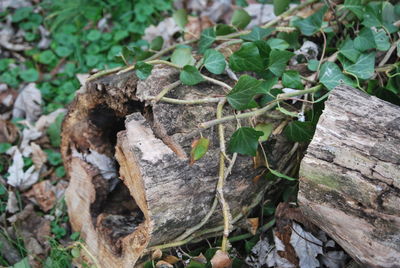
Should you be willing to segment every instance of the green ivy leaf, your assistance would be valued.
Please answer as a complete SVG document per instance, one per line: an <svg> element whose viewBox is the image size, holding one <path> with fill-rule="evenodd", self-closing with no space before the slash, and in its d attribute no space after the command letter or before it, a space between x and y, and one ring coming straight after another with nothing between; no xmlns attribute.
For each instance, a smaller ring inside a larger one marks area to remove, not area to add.
<svg viewBox="0 0 400 268"><path fill-rule="evenodd" d="M360 56L354 64L346 66L346 64L344 67L345 71L355 75L359 78L362 79L368 79L373 76L374 72L375 62L375 52L372 52L368 54L361 54Z"/></svg>
<svg viewBox="0 0 400 268"><path fill-rule="evenodd" d="M343 44L339 51L345 57L353 62L355 62L361 54L359 50L358 50L354 47L354 43L349 37Z"/></svg>
<svg viewBox="0 0 400 268"><path fill-rule="evenodd" d="M2 154L7 153L5 152L13 146L9 143L0 143L0 154Z"/></svg>
<svg viewBox="0 0 400 268"><path fill-rule="evenodd" d="M90 30L86 37L89 41L96 41L100 39L101 37L101 33L100 31L96 29L91 29L93 30Z"/></svg>
<svg viewBox="0 0 400 268"><path fill-rule="evenodd" d="M242 75L236 84L227 96L227 100L232 107L238 110L242 110L256 107L257 103L252 99L258 94L267 93L266 89L262 87L261 88L262 82L255 78L248 75Z"/></svg>
<svg viewBox="0 0 400 268"><path fill-rule="evenodd" d="M294 21L293 24L295 27L299 28L303 35L310 36L317 32L321 29L322 24L324 15L327 10L327 6L323 6L321 9L305 19L299 19Z"/></svg>
<svg viewBox="0 0 400 268"><path fill-rule="evenodd" d="M255 156L257 151L258 145L258 138L264 135L264 133L260 131L256 131L255 129L248 127L242 127L240 128L234 132L229 142L228 149L230 153L239 153L244 155Z"/></svg>
<svg viewBox="0 0 400 268"><path fill-rule="evenodd" d="M60 166L56 168L55 173L58 178L63 178L66 174L64 166Z"/></svg>
<svg viewBox="0 0 400 268"><path fill-rule="evenodd" d="M261 124L256 125L255 130L263 132L263 137L262 135L259 139L260 142L263 142L267 141L272 132L274 128L272 123L266 124L263 123Z"/></svg>
<svg viewBox="0 0 400 268"><path fill-rule="evenodd" d="M288 124L284 130L284 134L290 141L297 142L310 142L314 134L315 129L313 124L310 122L293 121Z"/></svg>
<svg viewBox="0 0 400 268"><path fill-rule="evenodd" d="M262 72L264 69L263 59L261 58L258 47L253 43L244 43L239 50L235 52L230 56L229 61L230 68L234 71L251 71Z"/></svg>
<svg viewBox="0 0 400 268"><path fill-rule="evenodd" d="M29 16L33 10L33 8L31 7L24 7L16 10L12 16L12 22L16 23L21 21L29 17Z"/></svg>
<svg viewBox="0 0 400 268"><path fill-rule="evenodd" d="M34 82L38 80L39 76L39 74L35 69L31 68L30 69L24 70L19 73L19 76L26 82Z"/></svg>
<svg viewBox="0 0 400 268"><path fill-rule="evenodd" d="M342 73L341 70L335 63L331 62L325 62L321 67L319 75L319 80L324 86L330 90L331 90L343 82L349 85L353 85L353 81Z"/></svg>
<svg viewBox="0 0 400 268"><path fill-rule="evenodd" d="M354 47L360 51L363 52L367 50L376 48L376 45L374 40L374 36L371 29L364 27L360 32L358 36L354 39Z"/></svg>
<svg viewBox="0 0 400 268"><path fill-rule="evenodd" d="M219 74L223 73L226 67L226 63L225 58L223 54L213 49L207 49L204 55L204 65L207 70L214 74Z"/></svg>
<svg viewBox="0 0 400 268"><path fill-rule="evenodd" d="M47 65L48 64L52 63L57 58L54 53L50 50L47 50L40 53L38 59L39 62Z"/></svg>
<svg viewBox="0 0 400 268"><path fill-rule="evenodd" d="M294 181L298 179L294 178L293 178L279 172L275 170L269 169L269 170L272 174L276 176L290 181Z"/></svg>
<svg viewBox="0 0 400 268"><path fill-rule="evenodd" d="M308 65L307 66L310 71L316 71L318 69L319 61L314 59L312 59L308 61Z"/></svg>
<svg viewBox="0 0 400 268"><path fill-rule="evenodd" d="M350 10L353 13L359 18L357 19L362 19L364 14L364 6L362 5L361 0L345 0L343 7L346 9Z"/></svg>
<svg viewBox="0 0 400 268"><path fill-rule="evenodd" d="M289 70L284 73L282 77L282 83L284 87L286 87L296 89L303 89L304 87L304 85L302 84L300 75L298 71L293 70Z"/></svg>
<svg viewBox="0 0 400 268"><path fill-rule="evenodd" d="M216 36L216 34L213 26L202 31L199 42L199 51L200 53L204 53L204 51L212 45L215 40Z"/></svg>
<svg viewBox="0 0 400 268"><path fill-rule="evenodd" d="M158 51L162 49L164 42L163 38L160 36L155 37L151 42L150 45L150 49L156 51Z"/></svg>
<svg viewBox="0 0 400 268"><path fill-rule="evenodd" d="M181 71L180 75L180 79L183 84L188 85L195 85L203 81L204 81L204 79L201 75L199 71L194 66L190 65L185 65Z"/></svg>
<svg viewBox="0 0 400 268"><path fill-rule="evenodd" d="M138 61L135 66L136 74L139 79L144 80L150 75L154 65L148 64L144 62Z"/></svg>
<svg viewBox="0 0 400 268"><path fill-rule="evenodd" d="M255 41L264 39L266 37L271 34L274 30L274 28L262 28L258 26L255 26L249 34L247 34L240 36L240 38L246 41Z"/></svg>
<svg viewBox="0 0 400 268"><path fill-rule="evenodd" d="M285 49L289 48L289 44L284 40L277 38L272 38L267 41L267 42L271 49L281 50L285 50Z"/></svg>
<svg viewBox="0 0 400 268"><path fill-rule="evenodd" d="M57 46L56 50L55 48L55 53L60 57L67 57L72 54L73 50L68 47L62 46Z"/></svg>
<svg viewBox="0 0 400 268"><path fill-rule="evenodd" d="M47 155L47 157L48 161L51 165L56 166L60 165L62 162L62 158L60 153L56 151L48 149L46 149L44 150Z"/></svg>
<svg viewBox="0 0 400 268"><path fill-rule="evenodd" d="M269 70L274 74L279 77L282 75L286 68L287 62L291 59L294 54L294 53L287 51L283 50L285 51L276 50L272 49L270 53L269 64Z"/></svg>
<svg viewBox="0 0 400 268"><path fill-rule="evenodd" d="M190 163L192 164L196 161L200 159L205 155L208 150L209 144L209 139L202 137L199 139L195 140L192 144L192 149L190 155Z"/></svg>
<svg viewBox="0 0 400 268"><path fill-rule="evenodd" d="M216 27L216 35L219 36L227 35L232 33L236 32L236 29L233 27L229 25L223 24L217 24Z"/></svg>
<svg viewBox="0 0 400 268"><path fill-rule="evenodd" d="M188 22L187 13L185 9L180 9L173 13L173 18L177 25L183 30Z"/></svg>
<svg viewBox="0 0 400 268"><path fill-rule="evenodd" d="M236 10L235 10L232 16L231 24L237 28L242 29L243 29L249 24L251 20L251 16L243 9L238 9Z"/></svg>
<svg viewBox="0 0 400 268"><path fill-rule="evenodd" d="M193 65L195 64L195 60L192 55L192 51L191 48L187 47L180 47L176 49L175 50L171 56L171 62L179 66L180 67L182 67L186 65Z"/></svg>
<svg viewBox="0 0 400 268"><path fill-rule="evenodd" d="M363 15L363 20L362 24L370 28L372 27L381 28L385 28L390 33L394 33L399 29L392 24L398 19L395 13L395 8L389 1L375 2L376 1L368 3L365 11Z"/></svg>
<svg viewBox="0 0 400 268"><path fill-rule="evenodd" d="M391 46L389 39L384 29L375 30L377 29L373 30L372 29L373 36L374 34L374 39L377 49L381 51L388 51Z"/></svg>
<svg viewBox="0 0 400 268"><path fill-rule="evenodd" d="M274 10L274 14L277 16L283 13L284 12L289 8L290 0L273 0Z"/></svg>

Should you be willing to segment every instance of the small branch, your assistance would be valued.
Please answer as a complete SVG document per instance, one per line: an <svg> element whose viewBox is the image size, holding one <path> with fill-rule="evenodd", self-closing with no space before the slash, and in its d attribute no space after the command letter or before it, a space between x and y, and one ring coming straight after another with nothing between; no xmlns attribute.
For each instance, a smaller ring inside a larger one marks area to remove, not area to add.
<svg viewBox="0 0 400 268"><path fill-rule="evenodd" d="M125 67L116 67L116 68L105 70L98 72L89 77L86 81L87 82L89 82L96 79L106 75L114 73L119 71L123 69Z"/></svg>
<svg viewBox="0 0 400 268"><path fill-rule="evenodd" d="M327 43L327 41L325 33L324 34L323 30L320 30L321 33L323 37L324 42L323 45L323 49L320 60L318 64L318 66L316 72L316 77L320 76L319 75L320 68L322 64L323 59L324 59Z"/></svg>
<svg viewBox="0 0 400 268"><path fill-rule="evenodd" d="M224 97L208 98L193 100L185 100L170 98L166 97L162 97L160 100L160 101L173 104L188 105L202 104L211 103L215 103L219 102L224 99Z"/></svg>
<svg viewBox="0 0 400 268"><path fill-rule="evenodd" d="M203 75L201 76L207 81L220 86L225 88L229 90L230 92L232 89L232 87L225 83L216 79Z"/></svg>
<svg viewBox="0 0 400 268"><path fill-rule="evenodd" d="M188 45L194 43L198 41L198 39L193 39L184 42L173 45L160 51L147 59L147 61L149 61L157 59L171 51L175 49L177 46L182 45Z"/></svg>
<svg viewBox="0 0 400 268"><path fill-rule="evenodd" d="M270 110L276 106L276 103L287 99L293 97L303 95L309 93L314 93L318 91L322 88L322 85L318 85L309 89L301 90L294 92L282 94L278 95L276 100L272 101L271 103L264 107L253 111L234 116L230 116L224 117L220 119L216 119L206 122L200 124L199 127L203 129L205 129L215 125L225 123L232 120L239 119L250 118L248 117L258 116L265 113L266 111Z"/></svg>
<svg viewBox="0 0 400 268"><path fill-rule="evenodd" d="M381 67L387 63L387 62L390 58L393 52L396 48L397 47L397 43L400 42L400 41L396 41L398 42L394 42L384 57L378 65L380 67Z"/></svg>
<svg viewBox="0 0 400 268"><path fill-rule="evenodd" d="M169 92L173 89L180 85L181 84L180 80L177 81L163 88L161 92L154 98L153 103L157 103L161 99Z"/></svg>

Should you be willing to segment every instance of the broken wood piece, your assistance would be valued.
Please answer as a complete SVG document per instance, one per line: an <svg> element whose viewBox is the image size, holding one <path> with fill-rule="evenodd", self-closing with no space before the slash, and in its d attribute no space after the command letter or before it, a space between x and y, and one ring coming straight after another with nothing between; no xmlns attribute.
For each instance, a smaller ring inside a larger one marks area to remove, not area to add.
<svg viewBox="0 0 400 268"><path fill-rule="evenodd" d="M314 223L333 238L359 263L373 267L400 267L400 111L399 107L364 93L359 90L344 85L340 85L333 90L325 104L325 109L319 120L315 134L301 163L300 174L300 191L298 197L301 209Z"/></svg>
<svg viewBox="0 0 400 268"><path fill-rule="evenodd" d="M66 170L70 178L70 183L65 195L72 227L76 231L80 231L91 253L102 267L132 267L144 261L144 256L157 246L172 242L187 231L198 225L209 212L216 197L216 185L218 178L218 165L219 145L216 128L210 128L202 131L202 135L211 141L206 155L190 166L189 159L192 142L200 137L198 124L215 118L216 103L206 103L199 105L180 105L161 102L155 103L151 101L167 86L178 80L179 72L173 69L156 67L149 78L144 81L138 80L132 71L105 76L91 81L78 93L67 114L63 124L61 149ZM246 217L250 210L276 182L264 179L252 180L266 170L262 168L254 168L252 158L244 156L238 156L224 187L224 195L229 205L233 223ZM276 135L264 144L271 167L280 170L291 160L290 153L293 145L281 135ZM166 97L185 100L224 95L222 87L205 82L195 86L180 85L169 92ZM222 217L219 204L207 223L189 236L197 239L214 235L222 235ZM227 138L236 130L236 122L224 125ZM281 121L259 117L266 122L278 126ZM242 120L244 126L248 121Z"/></svg>

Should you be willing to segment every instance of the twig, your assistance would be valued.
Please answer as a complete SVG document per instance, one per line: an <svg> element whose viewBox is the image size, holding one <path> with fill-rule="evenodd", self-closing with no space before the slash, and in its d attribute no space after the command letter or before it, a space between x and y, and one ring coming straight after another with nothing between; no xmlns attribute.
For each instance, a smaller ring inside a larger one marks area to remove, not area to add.
<svg viewBox="0 0 400 268"><path fill-rule="evenodd" d="M396 41L398 42L394 42L384 57L378 65L380 67L381 67L386 64L388 60L389 60L393 52L396 48L397 47L397 43L400 42L400 41Z"/></svg>
<svg viewBox="0 0 400 268"><path fill-rule="evenodd" d="M157 103L161 99L169 92L173 89L180 85L181 84L180 80L179 80L163 88L159 94L154 98L153 103Z"/></svg>
<svg viewBox="0 0 400 268"><path fill-rule="evenodd" d="M175 98L162 97L160 100L160 101L173 104L188 105L202 104L211 103L215 103L219 102L225 98L223 97L207 98L191 100L173 99Z"/></svg>
<svg viewBox="0 0 400 268"><path fill-rule="evenodd" d="M232 87L225 83L216 79L203 75L201 76L207 81L220 86L225 88L229 90L230 92L232 89Z"/></svg>
<svg viewBox="0 0 400 268"><path fill-rule="evenodd" d="M323 58L324 59L326 47L327 45L327 41L325 33L324 34L323 30L320 30L321 33L323 37L324 42L323 45L323 49L320 60L318 64L318 66L316 72L316 77L320 76L319 75L320 68L322 63Z"/></svg>
<svg viewBox="0 0 400 268"><path fill-rule="evenodd" d="M227 116L220 119L216 119L206 122L200 124L199 127L203 129L205 129L215 125L224 123L232 120L239 119L250 118L248 117L258 116L275 107L277 102L279 102L285 100L285 99L309 93L314 93L321 89L323 85L318 85L309 89L301 90L294 92L287 93L278 95L276 100L271 101L268 105L262 108L249 112L234 116Z"/></svg>

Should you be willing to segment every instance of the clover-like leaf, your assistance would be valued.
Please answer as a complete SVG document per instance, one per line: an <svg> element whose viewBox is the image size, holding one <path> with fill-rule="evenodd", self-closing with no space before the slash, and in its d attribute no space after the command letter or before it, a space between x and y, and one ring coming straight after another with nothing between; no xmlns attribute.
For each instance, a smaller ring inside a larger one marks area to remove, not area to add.
<svg viewBox="0 0 400 268"><path fill-rule="evenodd" d="M180 67L182 67L186 65L193 65L195 64L195 60L193 56L192 55L192 51L190 47L178 47L173 53L171 56L171 62L179 66Z"/></svg>
<svg viewBox="0 0 400 268"><path fill-rule="evenodd" d="M190 155L190 164L192 164L196 161L200 159L205 155L208 150L209 144L209 139L202 137L200 139L196 139L192 144L191 147L192 147Z"/></svg>
<svg viewBox="0 0 400 268"><path fill-rule="evenodd" d="M353 81L342 73L341 69L335 63L331 62L325 62L321 67L319 75L319 79L322 84L327 88L330 90L337 86L343 82L349 85L353 85Z"/></svg>
<svg viewBox="0 0 400 268"><path fill-rule="evenodd" d="M267 124L263 123L259 124L258 123L255 127L255 130L264 132L263 133L263 137L262 135L259 139L259 141L263 142L267 141L272 132L274 128L272 123Z"/></svg>
<svg viewBox="0 0 400 268"><path fill-rule="evenodd" d="M344 68L346 72L356 75L358 78L363 79L368 79L373 76L374 72L375 62L375 52L370 52L372 53L365 54L361 54L360 56L354 64L350 65L345 65Z"/></svg>
<svg viewBox="0 0 400 268"><path fill-rule="evenodd" d="M260 55L258 47L253 43L244 43L239 50L235 52L230 56L229 61L230 68L234 71L253 71L260 72L264 70L263 60Z"/></svg>
<svg viewBox="0 0 400 268"><path fill-rule="evenodd" d="M199 42L199 51L200 53L204 53L204 51L212 45L215 40L216 36L216 34L213 26L202 31Z"/></svg>
<svg viewBox="0 0 400 268"><path fill-rule="evenodd" d="M252 108L257 106L257 103L252 99L258 94L267 93L267 89L261 86L263 83L255 78L248 75L244 75L239 78L237 83L229 93L227 96L227 100L232 107L238 110L242 110Z"/></svg>
<svg viewBox="0 0 400 268"><path fill-rule="evenodd" d="M288 48L290 46L285 40L277 38L272 38L267 41L267 42L271 49L284 50Z"/></svg>
<svg viewBox="0 0 400 268"><path fill-rule="evenodd" d="M204 81L204 79L200 73L197 69L197 68L191 65L185 65L181 71L180 74L180 79L183 84L190 85L195 85L203 81Z"/></svg>
<svg viewBox="0 0 400 268"><path fill-rule="evenodd" d="M158 36L156 37L151 41L150 45L150 49L156 51L162 50L160 49L162 48L164 43L164 38L163 40L162 36Z"/></svg>
<svg viewBox="0 0 400 268"><path fill-rule="evenodd" d="M388 51L391 45L389 39L389 38L384 29L380 29L378 30L372 30L374 37L374 39L377 49L381 51Z"/></svg>
<svg viewBox="0 0 400 268"><path fill-rule="evenodd" d="M269 65L268 69L274 74L279 77L282 75L286 68L286 66L288 62L292 57L294 53L284 50L285 51L275 50L274 49L270 51Z"/></svg>
<svg viewBox="0 0 400 268"><path fill-rule="evenodd" d="M346 9L350 10L352 12L360 19L362 19L364 14L364 10L365 8L363 4L362 5L361 0L345 0L343 7Z"/></svg>
<svg viewBox="0 0 400 268"><path fill-rule="evenodd" d="M258 26L255 26L250 33L240 36L240 38L246 41L255 41L264 39L266 37L271 34L274 30L274 28L262 28Z"/></svg>
<svg viewBox="0 0 400 268"><path fill-rule="evenodd" d="M25 70L24 70L19 73L20 77L26 82L34 82L38 80L39 78L39 74L37 70L32 68L29 69Z"/></svg>
<svg viewBox="0 0 400 268"><path fill-rule="evenodd" d="M304 85L302 84L300 75L298 71L293 70L289 70L284 73L282 77L282 83L284 87L292 88L297 89L303 89L304 87Z"/></svg>
<svg viewBox="0 0 400 268"><path fill-rule="evenodd" d="M256 131L254 128L246 127L242 127L240 128L234 132L229 142L228 148L229 152L234 153L238 153L251 156L256 156L256 154L258 146L258 138L264 135L264 133L260 131Z"/></svg>
<svg viewBox="0 0 400 268"><path fill-rule="evenodd" d="M207 49L204 55L204 65L206 69L212 73L216 74L220 74L225 71L226 63L225 58L223 54L213 49Z"/></svg>
<svg viewBox="0 0 400 268"><path fill-rule="evenodd" d="M185 27L188 22L187 13L185 9L180 9L173 13L173 18L176 24L182 29L186 28Z"/></svg>
<svg viewBox="0 0 400 268"><path fill-rule="evenodd" d="M348 38L343 44L339 51L345 57L353 62L355 62L361 54L359 50L357 50L354 46L354 42L350 39Z"/></svg>
<svg viewBox="0 0 400 268"><path fill-rule="evenodd" d="M327 6L323 6L322 8L310 16L304 19L299 19L294 21L293 24L295 27L299 28L303 35L310 36L319 31L321 28L323 20L323 17L327 10Z"/></svg>
<svg viewBox="0 0 400 268"><path fill-rule="evenodd" d="M393 23L398 19L395 13L395 9L393 5L388 1L383 1L381 2L375 1L368 3L368 4L363 15L363 19L362 24L367 27L385 28L389 33L393 33L398 31L398 27L396 27Z"/></svg>
<svg viewBox="0 0 400 268"><path fill-rule="evenodd" d="M315 129L314 125L310 122L293 121L288 124L284 130L284 134L290 141L297 142L309 142L312 138L314 134Z"/></svg>
<svg viewBox="0 0 400 268"><path fill-rule="evenodd" d="M289 8L290 0L273 0L274 12L275 15L277 16L281 14L287 10Z"/></svg>
<svg viewBox="0 0 400 268"><path fill-rule="evenodd" d="M148 64L144 62L138 61L135 66L136 74L139 79L144 80L150 75L154 65Z"/></svg>
<svg viewBox="0 0 400 268"><path fill-rule="evenodd" d="M354 47L360 51L363 52L367 50L376 48L376 46L374 36L371 29L364 27L360 32L356 38L354 40Z"/></svg>
<svg viewBox="0 0 400 268"><path fill-rule="evenodd" d="M242 29L243 29L249 24L251 20L251 16L243 9L238 9L236 10L235 10L232 16L231 24L237 28Z"/></svg>

